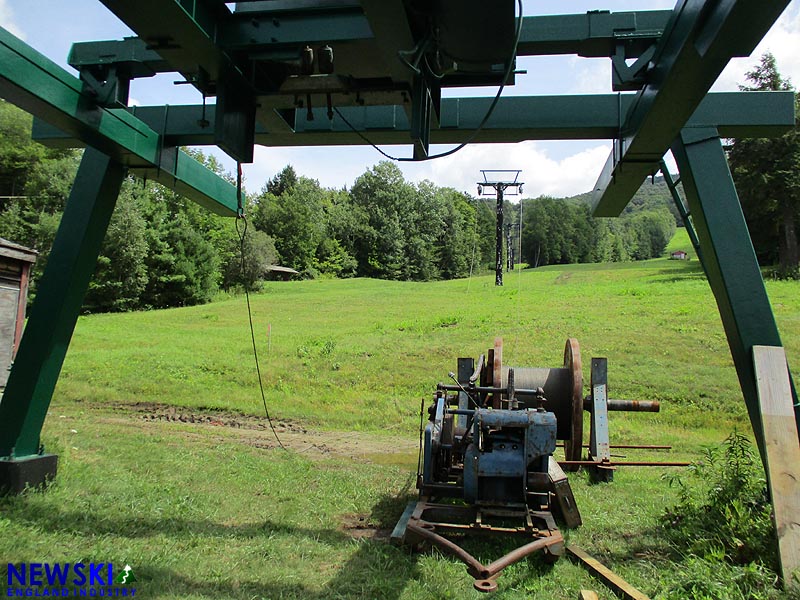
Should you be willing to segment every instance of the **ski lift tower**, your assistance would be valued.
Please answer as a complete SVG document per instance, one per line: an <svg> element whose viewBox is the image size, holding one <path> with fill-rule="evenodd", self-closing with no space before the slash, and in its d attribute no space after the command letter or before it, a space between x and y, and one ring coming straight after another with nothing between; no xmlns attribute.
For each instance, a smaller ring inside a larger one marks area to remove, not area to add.
<svg viewBox="0 0 800 600"><path fill-rule="evenodd" d="M485 188L492 188L496 194L496 282L496 286L503 286L503 240L504 236L503 213L503 201L505 195L516 196L522 193L523 182L517 181L522 170L481 170L484 180L478 183L478 195L483 197ZM511 190L507 194L506 190Z"/></svg>

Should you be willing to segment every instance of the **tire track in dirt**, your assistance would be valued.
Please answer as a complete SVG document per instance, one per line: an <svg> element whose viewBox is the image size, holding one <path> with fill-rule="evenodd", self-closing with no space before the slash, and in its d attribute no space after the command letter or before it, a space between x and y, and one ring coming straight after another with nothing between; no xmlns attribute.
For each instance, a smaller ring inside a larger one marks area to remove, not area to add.
<svg viewBox="0 0 800 600"><path fill-rule="evenodd" d="M291 450L311 456L321 456L332 455L381 464L416 468L417 440L414 436L393 436L364 432L326 430L316 429L294 420L272 418L273 425L284 446ZM235 436L249 446L261 449L273 449L278 447L266 417L222 409L185 407L153 402L118 402L90 405L100 413L112 413L111 420L139 421L152 423L195 425L199 431L212 431L218 427Z"/></svg>

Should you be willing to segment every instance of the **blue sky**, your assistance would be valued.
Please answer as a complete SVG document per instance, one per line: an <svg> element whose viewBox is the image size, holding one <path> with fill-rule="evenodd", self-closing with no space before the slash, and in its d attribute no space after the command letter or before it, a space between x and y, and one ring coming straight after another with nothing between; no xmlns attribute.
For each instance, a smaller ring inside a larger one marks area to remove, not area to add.
<svg viewBox="0 0 800 600"><path fill-rule="evenodd" d="M522 169L526 196L552 195L563 196L581 193L591 189L610 150L610 144L596 141L568 141L473 145L448 158L416 164L400 163L406 178L415 181L429 179L438 185L450 186L473 193L480 169ZM66 58L72 42L121 38L132 33L97 0L0 0L0 24L50 58L68 69ZM244 168L246 187L257 192L267 180L288 164L292 164L299 173L319 180L322 185L333 187L350 186L357 176L382 159L374 149L346 147L312 148L256 148L255 163ZM610 60L569 57L535 57L519 59L519 68L528 70L527 75L518 76L517 85L506 88L504 94L515 95L610 93ZM769 50L776 56L781 73L800 83L800 4L794 0L751 58L735 59L718 80L713 90L734 90L764 51ZM672 9L674 0L652 0L560 1L526 0L523 4L525 14L579 13L596 9L608 9L613 11ZM175 75L163 75L151 79L134 81L131 100L139 104L192 104L200 102L200 95L190 86L174 86ZM459 90L450 95L494 95L495 89ZM393 155L408 156L411 151L409 146L393 146L386 149ZM220 152L215 152L230 171L235 168L234 163Z"/></svg>

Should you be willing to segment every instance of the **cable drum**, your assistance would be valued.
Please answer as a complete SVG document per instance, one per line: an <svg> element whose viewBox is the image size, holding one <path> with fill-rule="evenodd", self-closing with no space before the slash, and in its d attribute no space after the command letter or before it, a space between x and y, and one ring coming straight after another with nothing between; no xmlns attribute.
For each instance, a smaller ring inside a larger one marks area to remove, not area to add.
<svg viewBox="0 0 800 600"><path fill-rule="evenodd" d="M583 432L583 391L582 366L577 339L571 338L566 341L564 356L564 366L559 368L523 367L513 367L502 365L501 370L501 387L507 387L509 370L514 369L514 388L519 389L533 389L542 388L547 401L544 408L555 414L557 421L557 439L565 441L565 454L567 460L580 460L582 452ZM521 406L533 407L533 399L528 397L518 397ZM498 353L497 342L493 352ZM498 345L502 353L502 341Z"/></svg>
<svg viewBox="0 0 800 600"><path fill-rule="evenodd" d="M514 386L518 389L533 389L542 388L547 401L544 406L546 410L555 414L557 421L557 437L562 440L571 438L572 405L572 372L566 368L513 367L502 366L502 387L507 387L509 369L514 368ZM521 396L517 398L522 406L534 408L533 398Z"/></svg>

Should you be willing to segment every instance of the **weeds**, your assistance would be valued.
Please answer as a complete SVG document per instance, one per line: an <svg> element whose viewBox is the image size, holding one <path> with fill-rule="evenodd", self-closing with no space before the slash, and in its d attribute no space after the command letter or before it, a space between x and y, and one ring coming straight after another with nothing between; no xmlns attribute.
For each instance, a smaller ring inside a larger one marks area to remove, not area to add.
<svg viewBox="0 0 800 600"><path fill-rule="evenodd" d="M689 596L697 599L736 598L767 598L753 590L769 588L770 579L774 584L775 576L770 570L777 566L775 534L762 466L748 438L734 430L721 446L705 447L703 459L692 464L689 470L691 483L675 476L667 480L680 488L679 502L662 515L661 522L664 534L678 553L685 556L686 573L681 574L681 583L668 594L668 598Z"/></svg>
<svg viewBox="0 0 800 600"><path fill-rule="evenodd" d="M665 589L657 598L665 600L685 600L689 597L693 600L764 600L775 596L776 591L771 589L775 583L775 574L757 563L740 566L731 565L721 560L707 556L702 559L691 555L678 569L665 571L662 579Z"/></svg>

